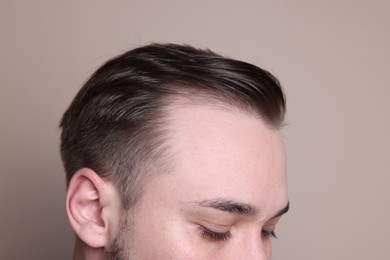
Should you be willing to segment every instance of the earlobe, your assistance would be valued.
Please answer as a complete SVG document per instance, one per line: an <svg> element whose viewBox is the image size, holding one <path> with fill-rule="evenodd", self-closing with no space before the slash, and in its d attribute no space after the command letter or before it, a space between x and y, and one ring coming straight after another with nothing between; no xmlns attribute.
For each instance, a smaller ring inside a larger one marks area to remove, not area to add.
<svg viewBox="0 0 390 260"><path fill-rule="evenodd" d="M102 202L102 198L106 197L106 184L93 170L86 168L82 168L75 173L69 184L66 201L66 208L69 220L78 237L89 246L95 248L105 247L109 240L109 232L108 228L109 226L107 214L103 215L102 213L105 206ZM107 198L103 199L107 202Z"/></svg>

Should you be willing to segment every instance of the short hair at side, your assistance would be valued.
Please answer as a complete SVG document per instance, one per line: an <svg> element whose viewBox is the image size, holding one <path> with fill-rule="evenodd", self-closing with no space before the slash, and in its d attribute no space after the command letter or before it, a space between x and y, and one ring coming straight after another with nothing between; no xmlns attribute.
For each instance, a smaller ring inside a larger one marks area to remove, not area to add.
<svg viewBox="0 0 390 260"><path fill-rule="evenodd" d="M177 95L212 98L260 116L268 126L278 129L283 124L286 106L284 93L277 79L268 72L251 64L221 56L209 50L197 49L188 45L164 44L151 44L127 52L108 61L94 73L81 89L63 116L60 125L62 129L61 140L61 154L65 169L68 183L77 170L84 167L91 168L103 178L112 181L119 193L124 208L128 209L138 202L142 193L142 183L145 175L149 171L164 164L164 155L167 151L166 114L163 109L169 105L169 97Z"/></svg>

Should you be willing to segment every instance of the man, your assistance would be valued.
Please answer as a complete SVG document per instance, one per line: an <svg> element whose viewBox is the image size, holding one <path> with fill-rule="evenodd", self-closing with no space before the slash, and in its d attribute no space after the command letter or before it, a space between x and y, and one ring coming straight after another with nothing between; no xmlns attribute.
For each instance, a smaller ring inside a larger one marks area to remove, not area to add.
<svg viewBox="0 0 390 260"><path fill-rule="evenodd" d="M270 73L247 63L223 57L208 50L201 50L188 46L169 44L154 44L135 49L109 61L96 71L79 92L62 119L61 153L67 175L68 187L66 205L69 220L77 236L74 254L75 259L271 259L271 237L275 236L274 230L279 219L288 209L285 152L279 131L285 114L285 98L279 83Z"/></svg>

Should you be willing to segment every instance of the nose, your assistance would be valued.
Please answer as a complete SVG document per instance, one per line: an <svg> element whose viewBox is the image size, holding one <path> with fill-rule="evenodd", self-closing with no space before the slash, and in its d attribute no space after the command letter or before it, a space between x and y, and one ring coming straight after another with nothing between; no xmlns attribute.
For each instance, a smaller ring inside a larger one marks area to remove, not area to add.
<svg viewBox="0 0 390 260"><path fill-rule="evenodd" d="M247 253L245 257L245 259L260 260L270 260L270 257L268 257L268 254L265 249L264 244L260 243L260 245L254 245L249 248L248 247Z"/></svg>
<svg viewBox="0 0 390 260"><path fill-rule="evenodd" d="M271 246L270 241L261 239L261 237L256 236L258 237L248 238L246 239L236 245L237 247L233 250L235 251L234 255L235 255L234 259L257 260L270 260L271 258Z"/></svg>

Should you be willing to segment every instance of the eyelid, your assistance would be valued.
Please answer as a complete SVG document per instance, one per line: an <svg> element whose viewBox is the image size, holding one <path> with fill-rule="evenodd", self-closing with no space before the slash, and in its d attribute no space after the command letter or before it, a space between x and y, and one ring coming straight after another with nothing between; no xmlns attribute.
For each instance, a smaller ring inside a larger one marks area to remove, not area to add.
<svg viewBox="0 0 390 260"><path fill-rule="evenodd" d="M279 217L275 217L271 219L267 222L266 226L269 225L273 225L273 226L277 225L277 224L281 218L281 216L277 216Z"/></svg>
<svg viewBox="0 0 390 260"><path fill-rule="evenodd" d="M262 237L263 237L267 239L268 238L273 238L277 239L278 238L276 234L274 229L270 230L264 229L261 232Z"/></svg>
<svg viewBox="0 0 390 260"><path fill-rule="evenodd" d="M206 227L209 229L214 230L218 230L214 232L219 232L221 233L230 230L232 223L224 221L225 224L220 223L223 221L212 221L205 219L201 219L197 221L197 224L201 226Z"/></svg>
<svg viewBox="0 0 390 260"><path fill-rule="evenodd" d="M201 225L198 225L198 228L204 238L212 240L216 242L221 241L226 241L231 238L232 235L230 231L222 232L220 232L214 231Z"/></svg>
<svg viewBox="0 0 390 260"><path fill-rule="evenodd" d="M216 233L226 233L230 231L231 226L229 225L220 225L213 223L209 223L206 225L204 225L200 223L199 222L198 227L200 227L202 229Z"/></svg>

